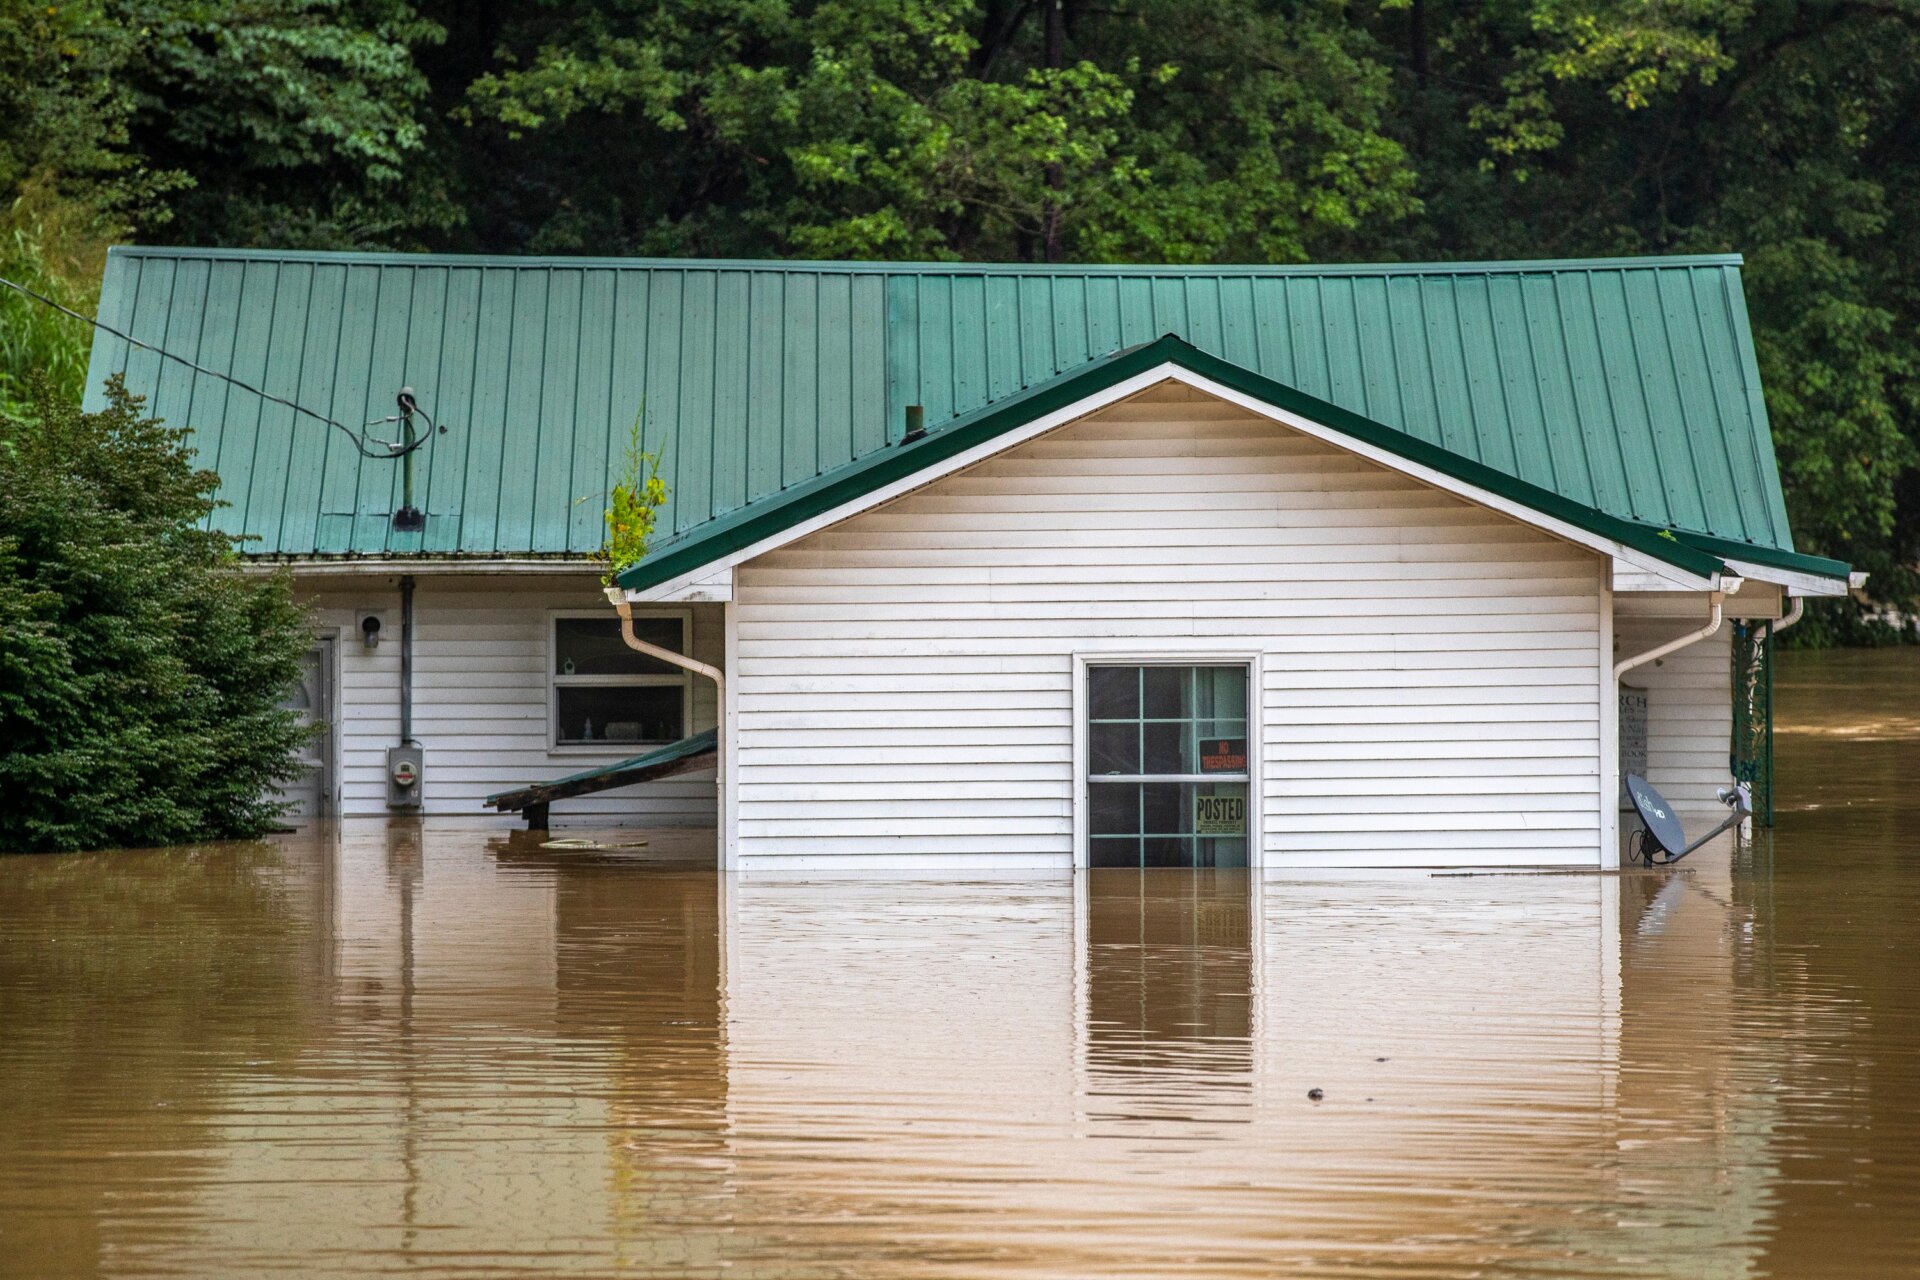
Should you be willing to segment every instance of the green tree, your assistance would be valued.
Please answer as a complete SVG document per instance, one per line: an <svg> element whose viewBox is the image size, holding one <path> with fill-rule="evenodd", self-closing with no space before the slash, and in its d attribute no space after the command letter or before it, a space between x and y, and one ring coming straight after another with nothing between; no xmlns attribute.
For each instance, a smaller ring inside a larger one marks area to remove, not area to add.
<svg viewBox="0 0 1920 1280"><path fill-rule="evenodd" d="M128 230L121 212L134 205L155 205L172 180L147 170L126 144L131 102L114 78L123 44L103 29L99 5L56 5L0 0L0 274L83 312L92 311L107 242ZM89 345L86 328L10 291L0 289L0 412L22 408L29 373L47 375L64 395L78 399Z"/></svg>
<svg viewBox="0 0 1920 1280"><path fill-rule="evenodd" d="M250 0L213 4L198 0L103 0L102 24L125 33L125 46L113 71L127 98L127 146L154 170L177 176L179 188L148 220L157 233L181 243L319 248L417 246L422 232L448 227L459 218L424 160L426 82L415 61L415 49L442 39L444 32L401 0Z"/></svg>
<svg viewBox="0 0 1920 1280"><path fill-rule="evenodd" d="M43 388L31 413L0 422L0 643L0 851L176 843L260 833L280 811L272 789L298 776L297 755L309 732L279 701L296 679L311 636L286 577L241 572L231 537L205 528L216 478L193 467L183 432L146 417L116 379L106 409L90 414Z"/></svg>
<svg viewBox="0 0 1920 1280"><path fill-rule="evenodd" d="M1383 132L1392 97L1387 69L1368 56L1374 42L1333 3L1155 0L1115 7L1066 0L1051 36L1040 3L957 0L828 0L807 6L721 0L664 6L642 0L473 13L461 5L432 9L450 35L431 63L440 99L465 129L453 139L477 248L713 255L987 259L1290 260L1347 246L1369 221L1405 217L1416 209L1402 147Z"/></svg>
<svg viewBox="0 0 1920 1280"><path fill-rule="evenodd" d="M1920 534L1915 477L1920 408L1914 389L1920 343L1920 230L1897 214L1920 195L1920 5L1768 0L1517 0L1485 6L1402 0L1372 20L1382 50L1401 64L1402 132L1419 172L1425 218L1382 230L1373 243L1387 256L1496 258L1735 251L1746 256L1745 283L1790 514L1800 548L1842 557L1873 573L1872 590L1882 601L1913 603Z"/></svg>
<svg viewBox="0 0 1920 1280"><path fill-rule="evenodd" d="M221 245L303 247L424 247L421 235L451 227L460 217L424 160L426 83L413 52L444 34L398 0L255 0L217 5L198 0L82 0L78 4L0 0L0 274L86 314L94 308L107 244L133 238ZM29 373L48 376L61 393L77 400L91 340L87 327L0 289L0 411L20 409Z"/></svg>

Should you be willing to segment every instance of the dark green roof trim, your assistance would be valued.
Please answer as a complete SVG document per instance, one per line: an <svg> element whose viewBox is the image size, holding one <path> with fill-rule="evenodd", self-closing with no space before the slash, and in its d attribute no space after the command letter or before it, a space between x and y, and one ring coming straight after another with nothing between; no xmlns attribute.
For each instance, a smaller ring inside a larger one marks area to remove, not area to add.
<svg viewBox="0 0 1920 1280"><path fill-rule="evenodd" d="M1741 380L1745 388L1748 416L1753 423L1769 423L1754 341L1744 295L1736 280L1723 294L1741 367ZM1793 545L1771 430L1766 427L1753 436L1759 482L1754 491L1764 496L1769 516L1782 547L1791 553ZM1730 270L1725 274L1734 278L1738 272Z"/></svg>
<svg viewBox="0 0 1920 1280"><path fill-rule="evenodd" d="M1849 579L1852 567L1844 561L1683 531L1678 536L1689 545L1726 560L1740 560L1793 572L1841 580Z"/></svg>
<svg viewBox="0 0 1920 1280"><path fill-rule="evenodd" d="M753 503L661 544L653 555L619 575L620 586L639 591L679 577L948 460L1055 411L1161 365L1169 363L1415 463L1653 557L1695 575L1707 578L1725 569L1718 557L1684 543L1670 532L1612 516L1227 362L1171 334L1093 362L954 421L923 438L853 462L763 501Z"/></svg>

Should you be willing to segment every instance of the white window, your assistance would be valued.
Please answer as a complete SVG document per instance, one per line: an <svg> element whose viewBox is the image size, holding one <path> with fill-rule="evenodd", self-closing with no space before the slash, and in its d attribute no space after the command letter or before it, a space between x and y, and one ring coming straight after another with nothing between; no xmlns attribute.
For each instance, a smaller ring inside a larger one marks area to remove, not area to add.
<svg viewBox="0 0 1920 1280"><path fill-rule="evenodd" d="M549 669L549 745L556 750L609 750L675 742L689 735L691 680L688 671L630 649L622 640L620 619L609 611L552 615L550 623ZM639 639L682 654L688 651L691 616L683 611L634 616L634 632Z"/></svg>
<svg viewBox="0 0 1920 1280"><path fill-rule="evenodd" d="M1086 667L1087 864L1092 867L1245 867L1249 859L1248 668L1247 664L1097 663Z"/></svg>

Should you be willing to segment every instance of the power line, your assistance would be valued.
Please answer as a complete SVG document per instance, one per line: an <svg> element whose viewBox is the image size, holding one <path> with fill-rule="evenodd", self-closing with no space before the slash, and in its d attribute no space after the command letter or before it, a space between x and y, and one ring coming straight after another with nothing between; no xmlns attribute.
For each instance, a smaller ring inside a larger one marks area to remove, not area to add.
<svg viewBox="0 0 1920 1280"><path fill-rule="evenodd" d="M407 393L408 404L404 413L366 422L358 432L338 421L288 399L266 391L229 374L208 368L162 348L140 340L95 318L71 309L19 283L0 277L0 284L61 313L97 328L127 343L181 364L198 373L230 383L266 400L284 406L335 428L345 434L361 456L377 459L395 459L414 452L439 433L430 417L429 430L411 442L388 441L373 437L374 442L385 448L378 450L368 448L365 427L403 421L413 411L427 417Z"/></svg>

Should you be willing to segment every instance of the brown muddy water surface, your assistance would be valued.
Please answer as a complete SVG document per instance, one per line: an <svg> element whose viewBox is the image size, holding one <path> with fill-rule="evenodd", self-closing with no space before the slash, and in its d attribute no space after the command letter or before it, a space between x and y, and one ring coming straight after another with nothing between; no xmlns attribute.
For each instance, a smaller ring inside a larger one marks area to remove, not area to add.
<svg viewBox="0 0 1920 1280"><path fill-rule="evenodd" d="M1674 873L1531 877L1377 877L1249 884L1245 877L1115 872L1021 883L721 882L691 845L658 839L644 855L556 853L497 836L382 831L150 853L0 859L0 1273L9 1276L503 1275L958 1276L1920 1276L1920 654L1797 655L1781 664L1780 826L1754 849L1701 853Z"/></svg>

